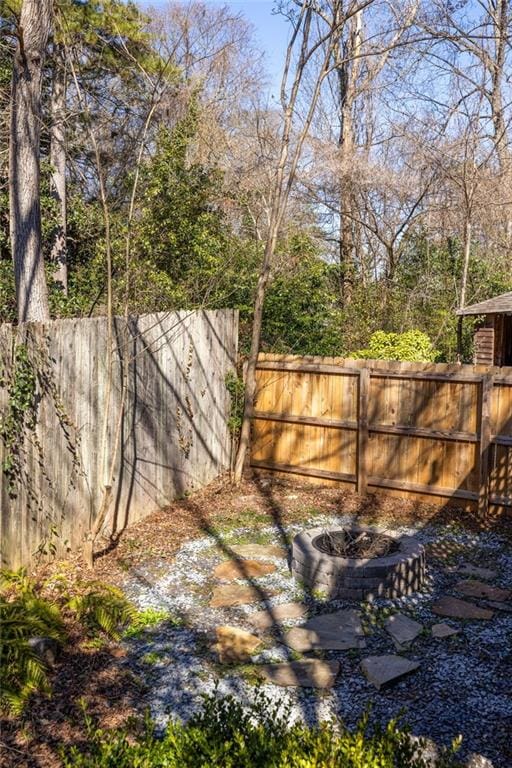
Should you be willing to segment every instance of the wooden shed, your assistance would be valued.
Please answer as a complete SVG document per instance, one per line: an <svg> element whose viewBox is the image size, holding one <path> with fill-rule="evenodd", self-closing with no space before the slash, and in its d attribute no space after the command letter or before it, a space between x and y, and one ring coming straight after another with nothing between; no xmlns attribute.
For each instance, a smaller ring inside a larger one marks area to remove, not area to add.
<svg viewBox="0 0 512 768"><path fill-rule="evenodd" d="M461 322L464 316L482 316L482 323L478 325L474 335L474 364L501 366L512 366L512 291L498 296L458 310L457 314Z"/></svg>

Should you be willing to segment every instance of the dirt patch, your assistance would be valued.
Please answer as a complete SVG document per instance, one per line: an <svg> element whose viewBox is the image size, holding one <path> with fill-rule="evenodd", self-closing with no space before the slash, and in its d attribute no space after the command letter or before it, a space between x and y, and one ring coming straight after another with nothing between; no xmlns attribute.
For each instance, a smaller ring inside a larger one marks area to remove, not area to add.
<svg viewBox="0 0 512 768"><path fill-rule="evenodd" d="M84 716L85 710L102 728L112 728L124 724L129 716L135 714L135 704L141 693L140 684L133 675L119 667L117 660L120 650L116 645L98 650L86 650L80 637L75 637L55 666L53 678L53 696L49 699L35 697L22 720L4 719L0 721L0 767L5 768L53 768L61 765L60 750L63 745L80 744L85 739Z"/></svg>
<svg viewBox="0 0 512 768"><path fill-rule="evenodd" d="M110 539L101 540L96 546L94 578L115 584L122 584L124 574L132 568L154 558L171 559L185 541L212 532L223 532L238 526L261 527L271 524L279 526L322 513L336 513L354 516L354 521L364 524L417 525L432 523L462 527L477 531L492 528L512 540L512 517L492 518L481 522L476 515L457 507L444 508L381 494L370 494L364 497L346 489L303 484L297 481L260 477L246 477L239 487L231 486L227 478L223 477L188 498L178 500L165 509L153 513L143 520ZM67 578L84 578L84 564L79 553L70 556L65 565ZM60 566L56 563L37 569L38 575L46 575Z"/></svg>
<svg viewBox="0 0 512 768"><path fill-rule="evenodd" d="M112 583L122 583L122 575L132 567L157 557L171 558L186 540L214 531L224 531L246 524L251 527L293 522L316 513L336 513L354 516L354 520L366 524L418 525L432 523L479 530L494 528L501 534L512 538L512 517L492 518L481 522L476 515L457 507L446 508L380 494L370 494L363 497L350 490L306 484L289 480L246 477L239 487L232 487L225 476L190 497L176 501L164 510L158 511L114 537L100 541L96 548L94 577ZM75 570L83 577L83 563L80 554L69 557L69 573Z"/></svg>

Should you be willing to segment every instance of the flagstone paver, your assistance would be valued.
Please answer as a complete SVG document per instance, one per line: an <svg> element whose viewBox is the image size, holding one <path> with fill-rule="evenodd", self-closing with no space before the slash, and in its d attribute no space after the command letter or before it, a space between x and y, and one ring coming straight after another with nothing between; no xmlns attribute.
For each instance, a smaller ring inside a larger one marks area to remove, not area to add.
<svg viewBox="0 0 512 768"><path fill-rule="evenodd" d="M431 627L432 636L438 639L443 639L460 633L460 630L449 625L445 623L438 623Z"/></svg>
<svg viewBox="0 0 512 768"><path fill-rule="evenodd" d="M455 585L455 589L466 596L477 598L483 598L502 602L507 600L512 594L512 590L504 589L487 584L476 580L471 579L457 582Z"/></svg>
<svg viewBox="0 0 512 768"><path fill-rule="evenodd" d="M314 659L305 660L283 663L260 665L257 669L267 681L283 687L309 687L323 689L332 687L340 670L340 663L336 661L325 661Z"/></svg>
<svg viewBox="0 0 512 768"><path fill-rule="evenodd" d="M485 606L505 613L512 613L512 603L509 602L507 603L490 600L485 600L484 603Z"/></svg>
<svg viewBox="0 0 512 768"><path fill-rule="evenodd" d="M362 648L366 646L359 612L349 609L321 615L314 617L300 627L293 628L284 636L284 642L290 647L299 652L306 652L319 649L328 650L344 650Z"/></svg>
<svg viewBox="0 0 512 768"><path fill-rule="evenodd" d="M482 567L478 567L471 564L463 564L457 569L457 573L473 578L478 579L491 580L497 577L497 572L491 569L486 568Z"/></svg>
<svg viewBox="0 0 512 768"><path fill-rule="evenodd" d="M259 611L247 617L249 622L255 627L262 630L267 629L283 621L296 619L304 616L307 612L307 606L300 603L283 603L263 611Z"/></svg>
<svg viewBox="0 0 512 768"><path fill-rule="evenodd" d="M231 607L239 605L254 603L259 603L276 594L276 590L261 589L248 585L230 584L215 587L209 605L213 608Z"/></svg>
<svg viewBox="0 0 512 768"><path fill-rule="evenodd" d="M143 565L126 576L128 596L142 609L155 608L185 619L183 624L169 621L125 642L127 657L119 661L133 666L149 685L147 702L159 724L164 726L169 717L190 717L201 705L201 694L217 691L250 700L253 694L252 682L237 664L250 662L250 670L259 671L271 702L284 701L295 717L325 720L338 715L352 727L371 701L375 717L384 722L404 708L415 732L431 736L440 744L458 733L464 733L461 764L472 749L492 756L496 768L510 768L508 761L500 761L512 716L507 669L512 623L512 599L501 601L467 597L455 592L454 585L463 580L487 582L487 586L512 589L512 547L492 533L450 532L443 546L450 560L444 563L432 558L427 560L425 590L398 601L376 599L367 618L359 605L341 600L327 606L316 594L298 598L297 585L285 569L286 555L280 532L254 525L254 540L246 528L232 534L231 541L261 543L225 545L240 550L229 558L277 566L275 572L254 581L218 582L214 572L222 559L214 536L184 543L171 566L168 561L148 580ZM379 619L395 610L428 628L428 637L416 636L412 651L400 655L393 649L391 637ZM318 610L337 612L344 609L374 629L368 638L351 628L321 626L333 621L333 613L317 615ZM417 534L423 544L435 543L444 532L422 525ZM167 662L150 666L143 660L151 652L164 655ZM271 647L260 639L269 638L273 620L282 628ZM289 539L301 529L295 524L285 530ZM306 654L299 660L292 650L294 646ZM385 688L400 680L394 688L378 692L374 686ZM483 564L490 573L472 571ZM314 687L327 686L320 697ZM339 519L325 518L326 527ZM461 621L457 619L488 619L492 621ZM287 636L289 644L281 643L282 634ZM205 637L212 638L206 648Z"/></svg>
<svg viewBox="0 0 512 768"><path fill-rule="evenodd" d="M488 620L492 619L494 615L493 611L483 608L464 600L449 596L443 596L431 606L432 613L442 616L470 620Z"/></svg>
<svg viewBox="0 0 512 768"><path fill-rule="evenodd" d="M361 668L370 683L372 683L378 690L391 685L397 682L420 667L419 662L409 660L401 656L391 655L369 656L361 662Z"/></svg>
<svg viewBox="0 0 512 768"><path fill-rule="evenodd" d="M423 630L423 625L403 614L398 613L389 617L385 622L384 627L398 645L402 647L411 644L414 640Z"/></svg>
<svg viewBox="0 0 512 768"><path fill-rule="evenodd" d="M249 660L251 656L261 644L261 639L240 628L229 626L220 626L216 630L217 643L213 646L213 650L217 652L220 662L243 662Z"/></svg>
<svg viewBox="0 0 512 768"><path fill-rule="evenodd" d="M218 565L214 570L214 575L216 578L230 581L237 579L250 578L256 578L267 575L276 571L276 567L274 564L261 562L254 560L247 559L245 560L228 560Z"/></svg>

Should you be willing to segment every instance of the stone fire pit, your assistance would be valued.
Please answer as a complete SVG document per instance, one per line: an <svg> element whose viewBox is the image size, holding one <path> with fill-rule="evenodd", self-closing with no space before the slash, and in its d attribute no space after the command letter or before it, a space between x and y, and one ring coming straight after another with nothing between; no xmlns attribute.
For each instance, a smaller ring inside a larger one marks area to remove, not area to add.
<svg viewBox="0 0 512 768"><path fill-rule="evenodd" d="M347 528L334 527L310 529L299 534L293 539L291 568L293 576L310 588L325 592L328 597L358 601L372 599L377 597L394 598L409 595L422 587L425 571L425 550L418 540L410 536L400 536L383 529L365 526L351 526Z"/></svg>

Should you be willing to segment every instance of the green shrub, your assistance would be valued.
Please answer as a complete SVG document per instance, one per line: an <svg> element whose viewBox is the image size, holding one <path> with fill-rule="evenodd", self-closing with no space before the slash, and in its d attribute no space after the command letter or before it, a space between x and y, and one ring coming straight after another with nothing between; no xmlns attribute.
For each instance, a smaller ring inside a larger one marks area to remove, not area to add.
<svg viewBox="0 0 512 768"><path fill-rule="evenodd" d="M437 354L429 337L420 330L412 330L402 333L387 333L383 331L377 331L371 335L368 347L350 354L349 357L359 359L391 360L417 362L432 362L437 358Z"/></svg>
<svg viewBox="0 0 512 768"><path fill-rule="evenodd" d="M385 727L370 727L367 715L352 733L339 722L310 727L298 723L289 726L290 710L267 699L260 691L254 704L244 707L232 697L205 697L203 709L186 724L171 723L162 738L157 738L149 718L143 734L131 735L125 730L109 732L95 729L91 720L87 718L89 742L85 752L76 747L69 748L63 755L64 768L208 768L215 766L226 768L427 768L427 761L420 756L422 744L411 739L407 730L399 728L395 719ZM456 768L452 748L437 763L438 768Z"/></svg>

